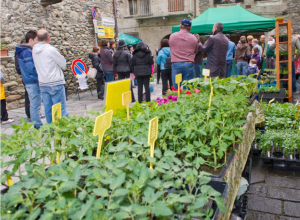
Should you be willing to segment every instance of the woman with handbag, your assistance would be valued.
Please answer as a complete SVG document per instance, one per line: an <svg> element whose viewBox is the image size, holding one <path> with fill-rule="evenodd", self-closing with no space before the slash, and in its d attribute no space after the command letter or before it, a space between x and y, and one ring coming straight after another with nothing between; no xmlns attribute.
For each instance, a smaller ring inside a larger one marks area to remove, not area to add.
<svg viewBox="0 0 300 220"><path fill-rule="evenodd" d="M118 77L120 80L130 78L131 68L132 57L129 51L126 47L126 45L125 41L121 39L118 43L118 48L115 52L113 59L113 66L115 71L118 75ZM132 102L135 102L134 94L133 93L132 88L131 86L132 98Z"/></svg>
<svg viewBox="0 0 300 220"><path fill-rule="evenodd" d="M113 56L111 52L110 45L109 41L106 39L102 39L101 43L103 48L100 51L101 64L103 69L106 82L109 82L114 81L113 63Z"/></svg>
<svg viewBox="0 0 300 220"><path fill-rule="evenodd" d="M158 55L156 61L158 65L160 65L161 70L162 86L162 95L166 95L167 90L172 87L172 78L171 63L166 62L168 61L171 60L166 58L171 57L171 52L169 46L169 40L167 39L163 39L161 42L161 49L158 53ZM169 86L171 87L168 87L168 83L169 81Z"/></svg>
<svg viewBox="0 0 300 220"><path fill-rule="evenodd" d="M132 64L134 68L134 74L138 82L138 101L141 103L143 100L143 86L145 89L146 97L146 101L149 102L150 100L150 78L152 74L151 67L154 63L153 58L149 49L147 49L147 45L143 42L139 42L136 48L133 53Z"/></svg>
<svg viewBox="0 0 300 220"><path fill-rule="evenodd" d="M97 89L98 99L104 100L104 88L105 84L104 75L101 65L100 53L100 49L98 46L94 46L96 47L93 47L93 51L89 54L89 58L91 59L93 68L90 68L88 75L90 74L94 74L93 71L96 72L95 77L97 81ZM90 76L89 76L89 77L93 78Z"/></svg>

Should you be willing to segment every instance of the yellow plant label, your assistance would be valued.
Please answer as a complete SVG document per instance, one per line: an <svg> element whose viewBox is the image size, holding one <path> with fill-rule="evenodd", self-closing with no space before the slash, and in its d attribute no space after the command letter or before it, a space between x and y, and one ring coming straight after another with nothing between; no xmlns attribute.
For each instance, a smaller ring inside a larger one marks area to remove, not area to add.
<svg viewBox="0 0 300 220"><path fill-rule="evenodd" d="M182 81L182 74L177 74L175 77L175 83L178 84L178 97L180 97L180 84Z"/></svg>
<svg viewBox="0 0 300 220"><path fill-rule="evenodd" d="M96 155L97 158L98 156L99 158L101 149L104 133L108 128L110 128L112 120L113 110L111 110L97 117L96 119L94 128L93 135L96 136L98 135L98 145Z"/></svg>
<svg viewBox="0 0 300 220"><path fill-rule="evenodd" d="M207 78L208 77L210 76L210 69L203 69L202 71L202 75L205 76L205 82Z"/></svg>
<svg viewBox="0 0 300 220"><path fill-rule="evenodd" d="M11 176L10 175L6 175L7 181L7 185L10 186L8 187L13 186L13 182Z"/></svg>
<svg viewBox="0 0 300 220"><path fill-rule="evenodd" d="M52 106L52 121L55 122L56 122L58 117L60 120L62 116L61 111L61 103L58 103ZM57 163L60 163L60 154L61 153L57 152ZM58 139L56 139L56 142L58 142Z"/></svg>
<svg viewBox="0 0 300 220"><path fill-rule="evenodd" d="M274 97L273 99L269 101L269 103L267 107L267 112L268 110L270 105L275 99Z"/></svg>
<svg viewBox="0 0 300 220"><path fill-rule="evenodd" d="M130 120L129 113L129 105L132 101L132 98L131 91L128 91L122 94L122 105L125 106L126 106L127 110L127 117L128 121Z"/></svg>
<svg viewBox="0 0 300 220"><path fill-rule="evenodd" d="M57 121L57 118L61 118L62 117L61 110L61 103L58 103L52 106L52 121L55 122Z"/></svg>
<svg viewBox="0 0 300 220"><path fill-rule="evenodd" d="M208 114L210 113L211 103L212 103L213 91L212 81L210 77L211 91L209 103ZM207 121L209 121L209 114L207 117Z"/></svg>
<svg viewBox="0 0 300 220"><path fill-rule="evenodd" d="M158 117L154 117L156 118L151 119L149 123L148 138L148 144L150 147L150 157L154 158L154 146L156 139L157 141L158 131ZM150 169L153 169L153 166L151 161L150 164Z"/></svg>
<svg viewBox="0 0 300 220"><path fill-rule="evenodd" d="M113 82L106 83L105 93L106 91L105 98L105 103L106 107L105 112L107 112L111 110L113 110L114 114L116 114L118 109L123 109L127 108L123 105L122 100L122 94L128 91L130 91L131 80L129 79L124 79L126 80L111 81Z"/></svg>

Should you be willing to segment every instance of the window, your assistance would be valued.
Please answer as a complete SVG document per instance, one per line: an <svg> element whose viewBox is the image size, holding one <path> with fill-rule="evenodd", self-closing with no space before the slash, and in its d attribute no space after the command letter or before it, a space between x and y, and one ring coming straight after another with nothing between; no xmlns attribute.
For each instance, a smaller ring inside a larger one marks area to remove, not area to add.
<svg viewBox="0 0 300 220"><path fill-rule="evenodd" d="M62 0L39 0L39 2L42 6L46 6L58 3L62 2Z"/></svg>
<svg viewBox="0 0 300 220"><path fill-rule="evenodd" d="M184 0L168 0L168 6L169 12L184 11Z"/></svg>
<svg viewBox="0 0 300 220"><path fill-rule="evenodd" d="M136 15L137 13L137 0L129 0L129 11L130 15Z"/></svg>
<svg viewBox="0 0 300 220"><path fill-rule="evenodd" d="M139 15L151 15L151 9L150 0L140 0L140 6Z"/></svg>
<svg viewBox="0 0 300 220"><path fill-rule="evenodd" d="M244 2L244 0L214 0L214 4L226 4L233 3Z"/></svg>

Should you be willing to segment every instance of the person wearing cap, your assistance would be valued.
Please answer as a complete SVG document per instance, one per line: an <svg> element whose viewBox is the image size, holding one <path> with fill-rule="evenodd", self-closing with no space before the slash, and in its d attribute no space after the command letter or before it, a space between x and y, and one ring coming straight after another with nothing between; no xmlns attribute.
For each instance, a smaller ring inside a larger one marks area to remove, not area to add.
<svg viewBox="0 0 300 220"><path fill-rule="evenodd" d="M173 34L171 34L169 41L169 46L171 51L172 73L172 83L174 88L177 89L177 85L175 82L175 75L182 73L182 80L189 80L194 78L194 66L195 56L198 50L198 42L197 38L190 33L191 27L191 21L187 19L182 19L180 26L180 31Z"/></svg>
<svg viewBox="0 0 300 220"><path fill-rule="evenodd" d="M118 75L118 79L125 79L130 78L131 69L132 63L132 56L128 49L127 50L126 43L122 38L118 43L118 48L115 52L113 59L113 66L115 71ZM132 89L131 87L132 97L132 101L135 102L135 100Z"/></svg>
<svg viewBox="0 0 300 220"><path fill-rule="evenodd" d="M227 37L229 45L228 43L228 46L226 58L226 78L231 76L232 66L233 62L233 58L236 51L236 45L231 41L230 40L230 35L228 34L224 35Z"/></svg>
<svg viewBox="0 0 300 220"><path fill-rule="evenodd" d="M226 58L228 46L228 40L222 32L223 30L223 24L218 22L214 24L212 32L213 33L212 37L211 35L202 47L201 45L201 51L205 54L206 52L207 56L207 60L206 69L210 69L210 76L212 77L216 77L225 78L226 74Z"/></svg>

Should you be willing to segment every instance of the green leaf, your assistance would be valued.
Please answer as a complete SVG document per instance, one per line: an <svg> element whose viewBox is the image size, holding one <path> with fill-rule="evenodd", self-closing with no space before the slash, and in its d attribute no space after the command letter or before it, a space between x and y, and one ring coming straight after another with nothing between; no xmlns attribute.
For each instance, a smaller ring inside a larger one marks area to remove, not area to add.
<svg viewBox="0 0 300 220"><path fill-rule="evenodd" d="M210 143L211 146L215 146L218 142L218 139L216 138L214 138Z"/></svg>
<svg viewBox="0 0 300 220"><path fill-rule="evenodd" d="M80 200L84 200L85 199L87 195L87 191L85 190L81 191L78 195L78 197Z"/></svg>
<svg viewBox="0 0 300 220"><path fill-rule="evenodd" d="M149 206L142 206L136 205L134 208L134 213L137 215L146 215L147 214L149 210Z"/></svg>
<svg viewBox="0 0 300 220"><path fill-rule="evenodd" d="M72 181L65 181L67 182L63 182L59 187L59 189L61 192L65 192L75 189L77 185L77 183Z"/></svg>
<svg viewBox="0 0 300 220"><path fill-rule="evenodd" d="M109 196L108 195L108 190L104 188L96 188L98 189L93 189L93 193L98 196L105 197Z"/></svg>
<svg viewBox="0 0 300 220"><path fill-rule="evenodd" d="M195 202L193 207L194 209L198 209L204 207L208 202L208 201L207 197L203 196L199 197L198 197Z"/></svg>
<svg viewBox="0 0 300 220"><path fill-rule="evenodd" d="M115 179L110 185L110 188L113 190L120 186L124 183L125 179L125 173L123 173L116 178Z"/></svg>
<svg viewBox="0 0 300 220"><path fill-rule="evenodd" d="M241 132L239 131L234 131L234 134L240 138L241 140L243 138Z"/></svg>
<svg viewBox="0 0 300 220"><path fill-rule="evenodd" d="M224 201L222 197L217 197L213 199L216 201L217 205L222 213L226 213L227 211L227 209Z"/></svg>
<svg viewBox="0 0 300 220"><path fill-rule="evenodd" d="M77 215L79 220L83 219L86 214L92 206L93 202L94 203L95 198L94 196L90 198L85 204L81 206L81 210L77 211L75 216Z"/></svg>
<svg viewBox="0 0 300 220"><path fill-rule="evenodd" d="M48 196L52 193L52 189L48 188L44 189L40 188L42 189L40 193L38 194L36 198L39 199L40 199L44 198Z"/></svg>
<svg viewBox="0 0 300 220"><path fill-rule="evenodd" d="M191 203L193 200L193 196L183 196L179 198L178 201L182 203Z"/></svg>
<svg viewBox="0 0 300 220"><path fill-rule="evenodd" d="M113 194L112 196L116 197L121 196L127 195L129 192L129 190L125 189L117 189Z"/></svg>
<svg viewBox="0 0 300 220"><path fill-rule="evenodd" d="M130 217L129 213L122 211L120 211L113 215L115 218L116 219L128 219Z"/></svg>
<svg viewBox="0 0 300 220"><path fill-rule="evenodd" d="M41 209L39 208L36 209L32 212L28 218L28 220L36 220L40 213L41 213Z"/></svg>
<svg viewBox="0 0 300 220"><path fill-rule="evenodd" d="M151 213L153 213L156 217L165 216L169 216L173 214L173 213L166 204L161 201L158 201L151 205L151 209L150 207Z"/></svg>

